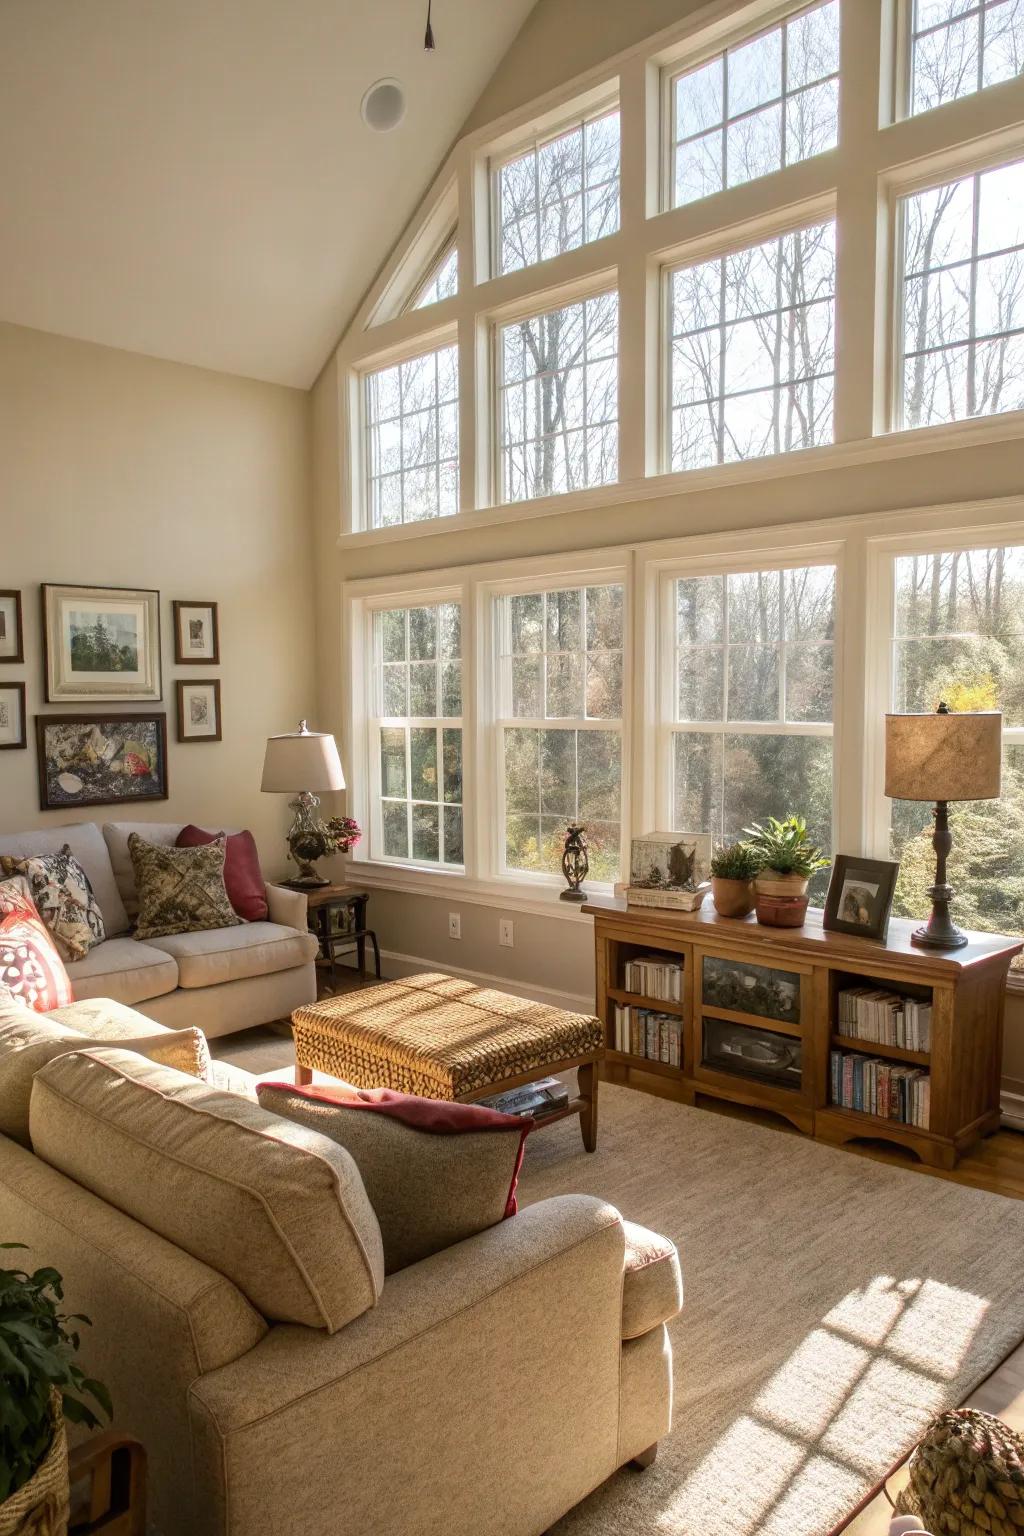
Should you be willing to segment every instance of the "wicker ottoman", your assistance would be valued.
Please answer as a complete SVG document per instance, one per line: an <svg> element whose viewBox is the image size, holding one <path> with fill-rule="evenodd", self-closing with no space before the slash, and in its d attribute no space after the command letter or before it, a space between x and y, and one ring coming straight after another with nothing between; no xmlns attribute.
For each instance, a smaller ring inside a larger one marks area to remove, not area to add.
<svg viewBox="0 0 1024 1536"><path fill-rule="evenodd" d="M596 1149L599 1063L604 1057L603 1031L598 1018L568 1012L492 990L440 973L426 973L331 997L299 1008L292 1016L296 1058L296 1083L309 1084L314 1071L332 1075L360 1088L384 1087L425 1097L451 1101L470 1101L518 1087L552 1073L578 1068L578 1095L552 1114L537 1118L538 1125L579 1113L584 1144L588 1152Z"/></svg>

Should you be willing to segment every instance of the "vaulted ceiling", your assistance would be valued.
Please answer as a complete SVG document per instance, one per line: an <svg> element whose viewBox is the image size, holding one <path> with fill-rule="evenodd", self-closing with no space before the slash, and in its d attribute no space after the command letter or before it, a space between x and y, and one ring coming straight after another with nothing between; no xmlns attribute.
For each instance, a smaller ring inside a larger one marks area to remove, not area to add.
<svg viewBox="0 0 1024 1536"><path fill-rule="evenodd" d="M426 0L0 0L0 319L182 362L298 386L310 385L535 0L432 0L437 52L422 50ZM362 94L378 78L401 80L409 101L405 121L390 134L371 133L359 117Z"/></svg>

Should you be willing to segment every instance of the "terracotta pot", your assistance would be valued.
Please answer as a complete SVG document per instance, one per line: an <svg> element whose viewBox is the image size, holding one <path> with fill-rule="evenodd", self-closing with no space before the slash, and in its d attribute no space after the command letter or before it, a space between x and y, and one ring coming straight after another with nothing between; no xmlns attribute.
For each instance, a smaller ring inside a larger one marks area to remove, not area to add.
<svg viewBox="0 0 1024 1536"><path fill-rule="evenodd" d="M713 904L721 916L732 918L746 917L754 909L755 901L754 883L752 879L743 879L719 877L712 877L711 883Z"/></svg>
<svg viewBox="0 0 1024 1536"><path fill-rule="evenodd" d="M785 897L806 895L809 881L807 877L789 873L781 873L767 867L756 876L755 887L758 896L764 895Z"/></svg>
<svg viewBox="0 0 1024 1536"><path fill-rule="evenodd" d="M809 878L794 874L782 874L769 868L758 874L755 881L757 921L763 925L795 928L803 925L808 904L807 888Z"/></svg>
<svg viewBox="0 0 1024 1536"><path fill-rule="evenodd" d="M66 1536L69 1517L69 1479L66 1435L60 1397L54 1392L51 1403L51 1415L54 1431L49 1450L31 1478L0 1505L0 1536Z"/></svg>

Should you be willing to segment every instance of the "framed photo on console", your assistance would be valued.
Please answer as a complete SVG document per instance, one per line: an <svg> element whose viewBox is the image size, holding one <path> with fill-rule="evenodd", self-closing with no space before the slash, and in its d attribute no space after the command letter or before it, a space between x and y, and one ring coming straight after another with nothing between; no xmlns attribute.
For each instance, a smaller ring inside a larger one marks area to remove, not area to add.
<svg viewBox="0 0 1024 1536"><path fill-rule="evenodd" d="M22 606L22 599L20 589L0 590L0 663L22 663L24 659Z"/></svg>
<svg viewBox="0 0 1024 1536"><path fill-rule="evenodd" d="M218 603L179 600L172 603L173 613L176 664L220 664Z"/></svg>
<svg viewBox="0 0 1024 1536"><path fill-rule="evenodd" d="M27 747L26 718L26 685L20 682L8 683L0 682L0 750L23 749Z"/></svg>
<svg viewBox="0 0 1024 1536"><path fill-rule="evenodd" d="M43 584L42 588L46 702L93 703L157 701L162 697L159 592L152 590Z"/></svg>
<svg viewBox="0 0 1024 1536"><path fill-rule="evenodd" d="M221 740L221 708L219 679L205 680L185 680L179 679L176 684L177 694L177 740L181 743Z"/></svg>
<svg viewBox="0 0 1024 1536"><path fill-rule="evenodd" d="M827 929L882 940L886 938L896 882L900 866L898 862L876 860L841 854L834 861L824 912L823 927Z"/></svg>

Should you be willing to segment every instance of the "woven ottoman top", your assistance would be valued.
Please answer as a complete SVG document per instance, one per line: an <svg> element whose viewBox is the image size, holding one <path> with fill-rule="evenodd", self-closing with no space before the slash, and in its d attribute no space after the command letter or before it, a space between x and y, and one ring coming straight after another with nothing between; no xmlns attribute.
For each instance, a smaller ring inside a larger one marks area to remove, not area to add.
<svg viewBox="0 0 1024 1536"><path fill-rule="evenodd" d="M496 991L441 973L424 973L329 998L300 1008L292 1015L298 1064L341 1078L359 1088L385 1087L422 1096L450 1100L485 1091L491 1085L534 1071L540 1076L549 1069L603 1049L603 1029L598 1018L572 1013Z"/></svg>

